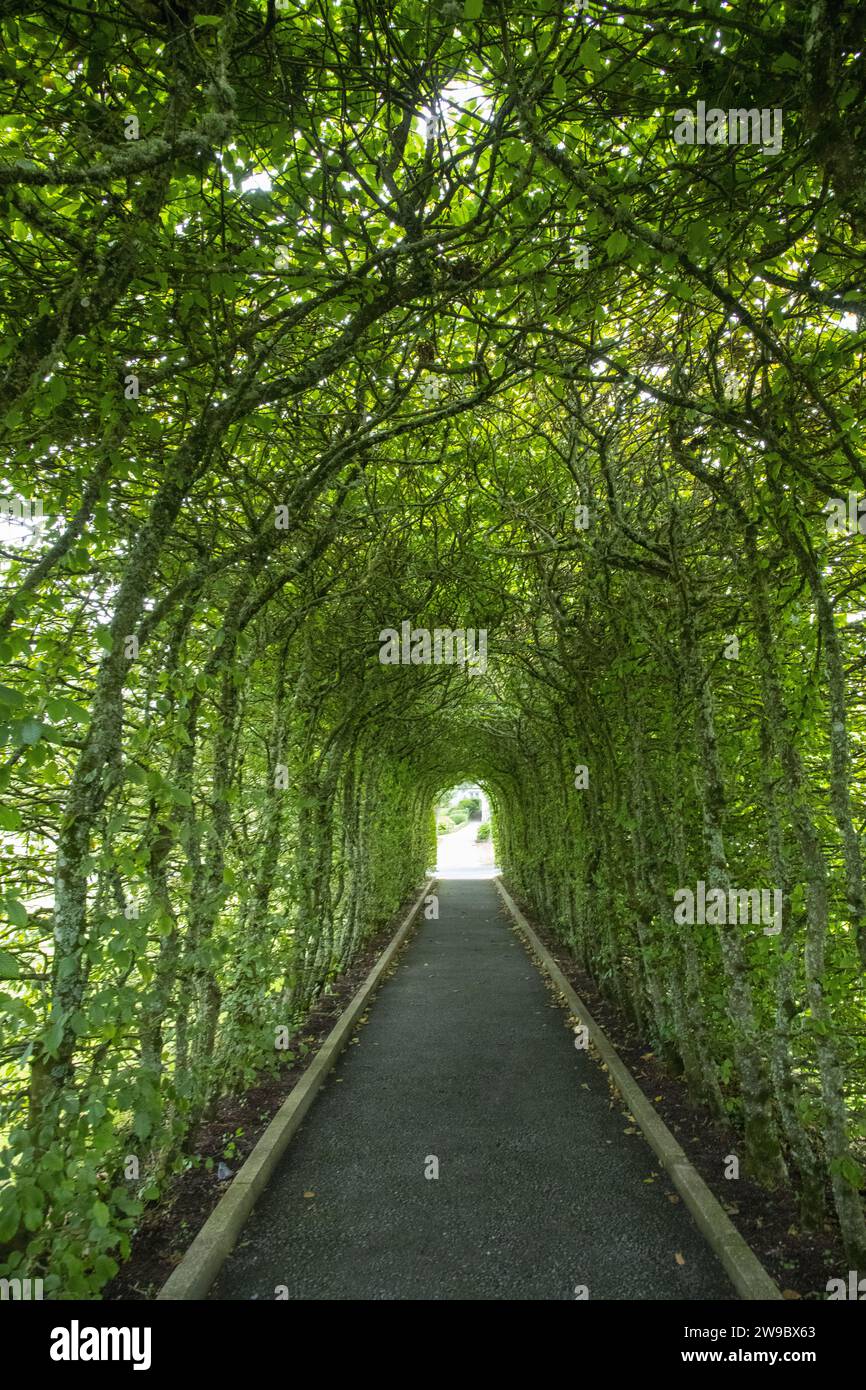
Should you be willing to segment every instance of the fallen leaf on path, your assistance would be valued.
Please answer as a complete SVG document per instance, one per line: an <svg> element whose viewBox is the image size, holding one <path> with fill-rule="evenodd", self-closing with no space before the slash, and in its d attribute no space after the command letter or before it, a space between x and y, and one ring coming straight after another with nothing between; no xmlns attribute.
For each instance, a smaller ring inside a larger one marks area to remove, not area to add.
<svg viewBox="0 0 866 1390"><path fill-rule="evenodd" d="M678 1265L684 1266L686 1262L684 1256L679 1252L675 1252L675 1259Z"/></svg>
<svg viewBox="0 0 866 1390"><path fill-rule="evenodd" d="M784 1300L800 1300L802 1296L799 1292L790 1289L786 1289L781 1292Z"/></svg>
<svg viewBox="0 0 866 1390"><path fill-rule="evenodd" d="M312 1198L316 1195L314 1191L305 1191L303 1194L304 1198L308 1199Z"/></svg>

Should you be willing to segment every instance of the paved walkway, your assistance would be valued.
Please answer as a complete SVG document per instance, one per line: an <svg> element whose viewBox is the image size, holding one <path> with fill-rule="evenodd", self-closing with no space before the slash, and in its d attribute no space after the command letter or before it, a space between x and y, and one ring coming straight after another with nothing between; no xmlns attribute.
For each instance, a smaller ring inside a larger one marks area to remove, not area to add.
<svg viewBox="0 0 866 1390"><path fill-rule="evenodd" d="M682 1205L669 1202L670 1185L640 1134L627 1135L620 1102L611 1107L608 1086L599 1066L573 1047L573 1037L518 938L491 881L441 882L439 921L422 921L394 976L381 987L355 1045L347 1048L263 1195L210 1296L219 1299L274 1299L279 1285L295 1300L573 1300L581 1284L592 1299L726 1299L735 1293ZM439 1178L424 1178L432 1157L438 1159Z"/></svg>
<svg viewBox="0 0 866 1390"><path fill-rule="evenodd" d="M437 838L437 875L449 878L493 878L498 872L495 866L493 845L491 840L478 843L476 839L480 822L470 821L454 831Z"/></svg>

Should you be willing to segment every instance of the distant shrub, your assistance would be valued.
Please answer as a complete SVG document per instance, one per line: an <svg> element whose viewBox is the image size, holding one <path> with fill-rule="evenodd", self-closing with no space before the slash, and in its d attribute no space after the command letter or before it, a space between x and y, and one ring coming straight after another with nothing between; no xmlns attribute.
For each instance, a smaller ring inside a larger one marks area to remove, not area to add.
<svg viewBox="0 0 866 1390"><path fill-rule="evenodd" d="M476 842L481 842L488 841L491 836L491 823L488 821L479 825L476 836Z"/></svg>
<svg viewBox="0 0 866 1390"><path fill-rule="evenodd" d="M454 821L447 815L441 814L437 816L436 826L437 834L447 834L455 828Z"/></svg>
<svg viewBox="0 0 866 1390"><path fill-rule="evenodd" d="M459 806L450 810L449 815L455 827L459 826L467 822L469 818L468 812L463 808Z"/></svg>

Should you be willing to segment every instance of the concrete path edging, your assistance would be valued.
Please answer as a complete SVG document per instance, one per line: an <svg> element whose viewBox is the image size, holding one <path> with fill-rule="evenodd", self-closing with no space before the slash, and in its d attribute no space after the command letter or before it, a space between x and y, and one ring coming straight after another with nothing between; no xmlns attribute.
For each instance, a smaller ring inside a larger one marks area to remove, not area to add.
<svg viewBox="0 0 866 1390"><path fill-rule="evenodd" d="M781 1292L670 1132L600 1027L569 983L500 880L496 878L495 883L506 906L535 958L564 997L572 1013L586 1026L588 1035L630 1113L678 1191L697 1226L723 1266L741 1299L755 1301L782 1300Z"/></svg>
<svg viewBox="0 0 866 1390"><path fill-rule="evenodd" d="M433 876L427 882L407 916L357 992L317 1052L313 1060L275 1115L180 1261L157 1295L157 1301L203 1299L233 1247L257 1199L263 1191L288 1145L345 1045L356 1023L408 935L427 896L437 881Z"/></svg>

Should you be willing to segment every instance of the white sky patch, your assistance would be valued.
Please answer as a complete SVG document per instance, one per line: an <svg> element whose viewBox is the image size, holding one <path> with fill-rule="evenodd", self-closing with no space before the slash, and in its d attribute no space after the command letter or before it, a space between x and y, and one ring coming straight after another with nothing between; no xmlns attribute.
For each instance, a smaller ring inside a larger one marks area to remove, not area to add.
<svg viewBox="0 0 866 1390"><path fill-rule="evenodd" d="M246 192L258 190L269 192L272 187L272 176L265 171L261 171L247 176L241 183L241 188L242 192Z"/></svg>
<svg viewBox="0 0 866 1390"><path fill-rule="evenodd" d="M26 546L31 546L40 538L44 526L50 518L44 516L40 518L35 515L16 517L10 515L6 505L6 499L0 493L0 549L16 550Z"/></svg>
<svg viewBox="0 0 866 1390"><path fill-rule="evenodd" d="M447 84L439 94L438 104L435 109L423 108L418 119L418 133L426 140L431 124L435 127L438 120L451 127L463 118L463 110L471 101L476 103L475 115L484 120L490 119L493 109L493 101L485 93L483 88L476 83L463 81L454 81Z"/></svg>

